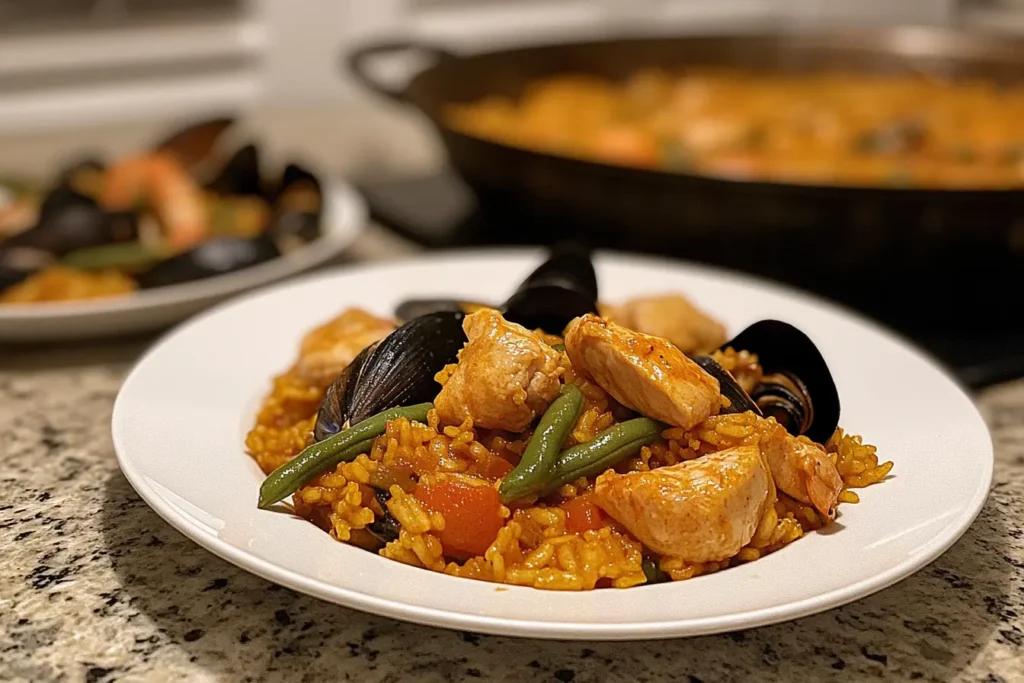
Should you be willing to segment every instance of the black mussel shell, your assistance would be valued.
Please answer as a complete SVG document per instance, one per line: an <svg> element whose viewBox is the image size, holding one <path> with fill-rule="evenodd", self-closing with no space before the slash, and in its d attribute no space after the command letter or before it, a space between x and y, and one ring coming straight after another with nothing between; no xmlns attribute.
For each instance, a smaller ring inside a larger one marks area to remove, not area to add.
<svg viewBox="0 0 1024 683"><path fill-rule="evenodd" d="M787 420L786 428L793 434L803 434L815 442L824 443L832 436L838 426L840 414L840 402L837 389L826 362L812 340L795 326L776 320L764 320L753 324L722 346L757 354L765 375L762 383L750 393L764 413Z"/></svg>
<svg viewBox="0 0 1024 683"><path fill-rule="evenodd" d="M331 384L326 391L320 407L314 429L314 440L318 442L340 431L344 423L344 403L349 383L358 379L362 370L363 365L376 349L380 342L375 342L361 351L353 360Z"/></svg>
<svg viewBox="0 0 1024 683"><path fill-rule="evenodd" d="M322 402L314 430L314 438L319 441L349 425L358 423L387 409L432 401L440 390L434 376L448 364L454 362L466 339L462 326L464 314L456 312L438 312L411 320L392 332L373 348L365 350L335 381L327 394L334 394Z"/></svg>
<svg viewBox="0 0 1024 683"><path fill-rule="evenodd" d="M444 311L470 313L481 308L492 307L487 304L477 302L461 301L454 299L412 299L401 302L395 309L395 316L401 321L405 321L434 312Z"/></svg>
<svg viewBox="0 0 1024 683"><path fill-rule="evenodd" d="M588 250L574 245L567 245L554 248L550 257L528 276L516 291L501 308L506 318L530 329L541 329L552 334L561 334L571 320L588 313L597 313L598 288L596 274Z"/></svg>
<svg viewBox="0 0 1024 683"><path fill-rule="evenodd" d="M761 410L753 399L737 382L733 376L711 357L702 355L690 356L703 370L716 379L719 383L721 394L728 399L730 405L721 407L721 414L741 413L751 411L758 415L762 414Z"/></svg>
<svg viewBox="0 0 1024 683"><path fill-rule="evenodd" d="M53 256L48 252L28 247L11 247L3 244L0 248L0 291L17 284L53 263Z"/></svg>
<svg viewBox="0 0 1024 683"><path fill-rule="evenodd" d="M285 166L282 174L279 193L283 194L291 189L298 187L310 187L316 189L319 193L321 190L321 185L319 180L313 172L298 164L290 163Z"/></svg>
<svg viewBox="0 0 1024 683"><path fill-rule="evenodd" d="M216 155L217 144L227 129L234 124L235 118L224 117L207 120L192 124L173 133L156 144L155 149L172 155L188 170L194 175L203 175L202 170Z"/></svg>
<svg viewBox="0 0 1024 683"><path fill-rule="evenodd" d="M391 499L391 494L386 491L375 489L374 494L377 502L383 510L383 514L375 516L374 522L366 527L367 531L383 544L386 544L398 538L400 529L400 524L390 512L386 504Z"/></svg>
<svg viewBox="0 0 1024 683"><path fill-rule="evenodd" d="M242 147L233 155L229 159L216 177L208 184L207 189L218 194L225 195L263 196L264 190L260 173L260 164L258 148L251 143Z"/></svg>
<svg viewBox="0 0 1024 683"><path fill-rule="evenodd" d="M560 334L571 320L584 314L597 312L597 281L589 251L574 245L564 245L553 249L549 258L529 275L504 305L496 306L484 303L453 299L412 299L400 303L395 312L399 320L407 320L436 311L460 311L468 313L478 308L489 307L498 309L506 319L532 329L541 329L552 334Z"/></svg>
<svg viewBox="0 0 1024 683"><path fill-rule="evenodd" d="M278 257L280 252L273 242L262 237L256 238L226 238L207 240L195 248L166 260L141 274L137 279L141 288L154 288L202 279L244 269Z"/></svg>
<svg viewBox="0 0 1024 683"><path fill-rule="evenodd" d="M82 248L135 240L138 236L138 227L136 217L131 212L105 213L93 199L66 186L59 186L46 196L41 206L38 221L36 225L5 240L4 247L27 247L42 250L59 257Z"/></svg>
<svg viewBox="0 0 1024 683"><path fill-rule="evenodd" d="M299 243L307 243L321 237L321 216L323 199L321 183L312 172L292 162L285 167L281 180L272 201L273 213L267 231L277 243L286 247Z"/></svg>
<svg viewBox="0 0 1024 683"><path fill-rule="evenodd" d="M780 372L770 375L764 376L761 383L753 390L752 397L761 409L765 416L773 417L789 431L798 434L806 433L814 421L814 403L811 399L809 390L798 377L786 372Z"/></svg>
<svg viewBox="0 0 1024 683"><path fill-rule="evenodd" d="M395 313L396 317L401 321L407 321L420 316L442 311L455 312L463 311L461 302L454 299L412 299L401 302L396 308Z"/></svg>

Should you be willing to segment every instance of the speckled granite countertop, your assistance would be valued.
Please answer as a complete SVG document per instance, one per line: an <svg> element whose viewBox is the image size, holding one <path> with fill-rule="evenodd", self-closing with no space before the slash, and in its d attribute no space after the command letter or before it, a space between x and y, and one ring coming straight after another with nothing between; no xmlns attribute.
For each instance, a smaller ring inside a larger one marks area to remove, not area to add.
<svg viewBox="0 0 1024 683"><path fill-rule="evenodd" d="M117 468L109 433L110 412L117 391L129 368L151 339L72 348L0 349L0 655L0 681L410 681L414 683L484 679L502 681L816 681L821 680L1024 681L1024 380L994 388L977 397L994 435L997 462L993 490L978 520L956 545L928 568L879 594L827 613L776 626L696 639L629 643L542 642L460 633L400 623L321 602L274 585L227 564L175 532L139 499ZM371 231L356 247L357 258L399 254L403 246ZM38 144L18 141L35 153Z"/></svg>

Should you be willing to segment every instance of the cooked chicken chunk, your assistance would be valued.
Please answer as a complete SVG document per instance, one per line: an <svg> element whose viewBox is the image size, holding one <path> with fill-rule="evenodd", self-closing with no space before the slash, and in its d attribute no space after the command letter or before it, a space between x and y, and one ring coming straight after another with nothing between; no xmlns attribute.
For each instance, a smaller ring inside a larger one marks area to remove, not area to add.
<svg viewBox="0 0 1024 683"><path fill-rule="evenodd" d="M608 472L597 478L594 491L597 504L647 546L663 555L681 558L688 562L720 561L736 555L752 538L764 513L775 500L775 489L766 463L756 446L742 446L707 455L697 459L648 471L623 474Z"/></svg>
<svg viewBox="0 0 1024 683"><path fill-rule="evenodd" d="M677 294L665 294L632 299L619 306L602 307L602 311L609 319L628 328L668 340L685 353L705 353L717 348L727 340L726 331L723 325L696 307L684 296Z"/></svg>
<svg viewBox="0 0 1024 683"><path fill-rule="evenodd" d="M777 486L785 493L802 502L811 504L828 519L832 518L844 484L836 466L822 447L804 438L797 438L780 429L763 442L761 446Z"/></svg>
<svg viewBox="0 0 1024 683"><path fill-rule="evenodd" d="M396 326L392 321L376 317L360 309L352 308L307 333L301 342L299 358L296 368L299 374L310 383L324 387L334 380L364 348L388 335Z"/></svg>
<svg viewBox="0 0 1024 683"><path fill-rule="evenodd" d="M720 392L718 382L666 340L636 332L589 314L573 321L566 330L565 348L573 367L588 374L620 403L647 416L688 430L720 409Z"/></svg>
<svg viewBox="0 0 1024 683"><path fill-rule="evenodd" d="M475 426L521 432L558 396L563 369L558 364L559 354L534 333L519 325L505 320L500 313L492 309L484 309L466 316L463 326L469 341L460 352L458 364L434 402L441 421L457 425L470 416Z"/></svg>

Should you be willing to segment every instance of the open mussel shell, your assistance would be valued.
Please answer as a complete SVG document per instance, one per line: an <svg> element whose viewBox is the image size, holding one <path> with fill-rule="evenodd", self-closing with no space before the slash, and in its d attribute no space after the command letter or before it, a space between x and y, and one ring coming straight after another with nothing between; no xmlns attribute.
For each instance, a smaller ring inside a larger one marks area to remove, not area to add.
<svg viewBox="0 0 1024 683"><path fill-rule="evenodd" d="M317 441L390 408L432 401L441 389L433 377L447 365L453 363L466 340L462 327L464 315L460 312L442 311L413 319L395 330L374 346L364 350L330 386L320 407L314 429L314 437Z"/></svg>
<svg viewBox="0 0 1024 683"><path fill-rule="evenodd" d="M214 179L207 185L207 189L221 195L263 196L264 190L260 172L260 162L258 148L252 144L247 144L236 151L228 160Z"/></svg>
<svg viewBox="0 0 1024 683"><path fill-rule="evenodd" d="M724 414L741 413L749 411L762 416L762 411L754 400L738 383L735 378L710 356L696 355L689 357L695 362L706 372L719 382L720 392L729 402L729 406L723 406L720 412Z"/></svg>
<svg viewBox="0 0 1024 683"><path fill-rule="evenodd" d="M193 249L161 262L138 276L137 280L141 288L154 288L187 282L220 275L244 269L276 258L281 254L273 242L262 237L252 238L226 238L207 240Z"/></svg>
<svg viewBox="0 0 1024 683"><path fill-rule="evenodd" d="M41 250L59 257L79 249L106 244L130 241L138 238L138 225L135 216L131 212L117 213L107 213L100 208L94 199L65 186L58 186L46 196L41 206L36 225L15 235L4 241L4 247L23 247Z"/></svg>
<svg viewBox="0 0 1024 683"><path fill-rule="evenodd" d="M361 351L345 369L329 386L326 391L318 412L317 420L314 427L314 438L317 442L342 430L346 417L345 404L349 382L358 381L363 365L376 349L380 342L375 342Z"/></svg>
<svg viewBox="0 0 1024 683"><path fill-rule="evenodd" d="M837 389L826 362L814 343L806 334L790 324L775 320L763 320L751 325L723 346L756 353L764 372L761 383L751 392L751 396L765 415L773 416L793 434L803 434L815 442L824 443L832 436L838 426L840 414L840 402Z"/></svg>
<svg viewBox="0 0 1024 683"><path fill-rule="evenodd" d="M552 249L550 257L530 274L501 308L506 318L530 329L540 329L553 334L561 334L570 321L585 314L598 312L597 305L598 291L596 274L588 250L574 245L562 245Z"/></svg>
<svg viewBox="0 0 1024 683"><path fill-rule="evenodd" d="M762 382L753 390L752 397L765 416L773 417L789 430L799 434L806 433L814 423L814 402L810 396L810 391L798 377L788 372L780 372L763 377Z"/></svg>
<svg viewBox="0 0 1024 683"><path fill-rule="evenodd" d="M314 173L299 165L292 163L285 167L281 180L272 200L273 212L267 232L280 244L308 243L320 237L323 196L322 185Z"/></svg>

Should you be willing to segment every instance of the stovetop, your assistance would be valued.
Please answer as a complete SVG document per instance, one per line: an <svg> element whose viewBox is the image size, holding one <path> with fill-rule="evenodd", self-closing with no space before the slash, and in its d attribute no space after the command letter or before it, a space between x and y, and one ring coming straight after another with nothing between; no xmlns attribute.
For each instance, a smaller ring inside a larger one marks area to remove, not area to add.
<svg viewBox="0 0 1024 683"><path fill-rule="evenodd" d="M931 317L926 321L913 315L916 305L886 306L893 299L884 292L865 296L863 287L859 286L814 292L854 308L883 323L932 354L967 386L980 387L1024 376L1024 320L984 318L972 319L970 311L951 309L948 318L935 318L936 303L924 285L913 292L901 293L905 305L907 297L921 297L922 309L929 309ZM399 234L427 248L446 248L489 245L549 244L556 237L542 226L525 224L519 217L495 214L477 202L472 192L450 171L435 174L363 183L360 187L367 199L374 219ZM996 296L1013 296L1014 292L995 292ZM595 247L620 246L597 243ZM980 291L986 286L976 283Z"/></svg>

